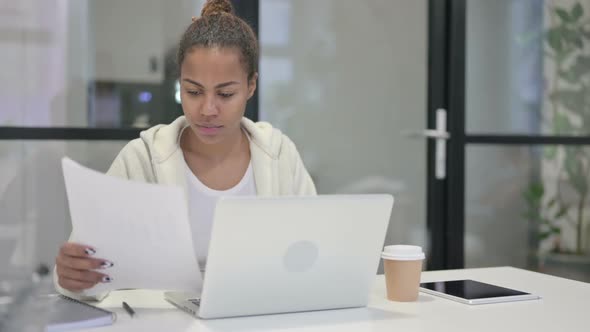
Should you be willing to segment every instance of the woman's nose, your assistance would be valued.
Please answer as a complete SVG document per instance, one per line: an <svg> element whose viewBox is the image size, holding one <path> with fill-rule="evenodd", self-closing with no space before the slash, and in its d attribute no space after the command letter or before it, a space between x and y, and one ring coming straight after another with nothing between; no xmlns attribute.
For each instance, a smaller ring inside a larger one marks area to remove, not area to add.
<svg viewBox="0 0 590 332"><path fill-rule="evenodd" d="M205 116L209 116L216 115L218 114L217 105L216 107L215 101L213 97L207 96L209 97L205 97L205 100L200 111L201 115Z"/></svg>

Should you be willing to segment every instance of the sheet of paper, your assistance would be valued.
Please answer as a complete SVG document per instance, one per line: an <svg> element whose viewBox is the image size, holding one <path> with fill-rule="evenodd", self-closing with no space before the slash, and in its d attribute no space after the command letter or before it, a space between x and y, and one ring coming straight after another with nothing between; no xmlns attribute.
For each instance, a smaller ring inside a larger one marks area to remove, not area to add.
<svg viewBox="0 0 590 332"><path fill-rule="evenodd" d="M70 241L93 246L97 251L95 257L107 259L113 262L115 266L101 271L108 274L114 280L110 283L100 283L85 293L95 295L107 291L130 288L197 291L202 288L202 277L195 255L188 215L188 209L184 191L181 187L157 185L126 180L106 175L86 168L67 158L62 158L62 164L73 229Z"/></svg>

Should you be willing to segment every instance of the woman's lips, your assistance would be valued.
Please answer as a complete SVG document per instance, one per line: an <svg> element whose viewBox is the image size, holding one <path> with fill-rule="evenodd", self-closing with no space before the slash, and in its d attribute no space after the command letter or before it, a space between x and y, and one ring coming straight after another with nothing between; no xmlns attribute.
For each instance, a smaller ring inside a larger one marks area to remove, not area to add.
<svg viewBox="0 0 590 332"><path fill-rule="evenodd" d="M197 124L196 126L199 131L203 134L208 135L214 135L218 133L221 129L224 126L210 125L201 125Z"/></svg>

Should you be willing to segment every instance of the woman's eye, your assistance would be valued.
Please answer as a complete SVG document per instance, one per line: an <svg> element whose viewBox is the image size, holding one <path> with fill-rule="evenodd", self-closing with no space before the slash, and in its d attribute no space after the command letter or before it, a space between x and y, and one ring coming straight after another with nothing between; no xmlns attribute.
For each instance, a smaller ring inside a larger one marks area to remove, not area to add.
<svg viewBox="0 0 590 332"><path fill-rule="evenodd" d="M229 98L233 96L235 94L233 93L219 93L219 95L223 98Z"/></svg>
<svg viewBox="0 0 590 332"><path fill-rule="evenodd" d="M187 93L191 95L200 95L201 93L200 91L192 90L187 90Z"/></svg>

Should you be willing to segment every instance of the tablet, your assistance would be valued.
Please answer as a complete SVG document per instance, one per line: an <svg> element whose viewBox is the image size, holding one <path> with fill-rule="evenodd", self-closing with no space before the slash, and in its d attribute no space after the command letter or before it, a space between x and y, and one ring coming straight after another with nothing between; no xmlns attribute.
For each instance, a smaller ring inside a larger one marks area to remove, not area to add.
<svg viewBox="0 0 590 332"><path fill-rule="evenodd" d="M452 281L444 281L421 283L420 286L422 292L438 296L463 303L472 305L494 303L541 299L536 295L512 289L502 287L490 284L472 280L454 280Z"/></svg>

